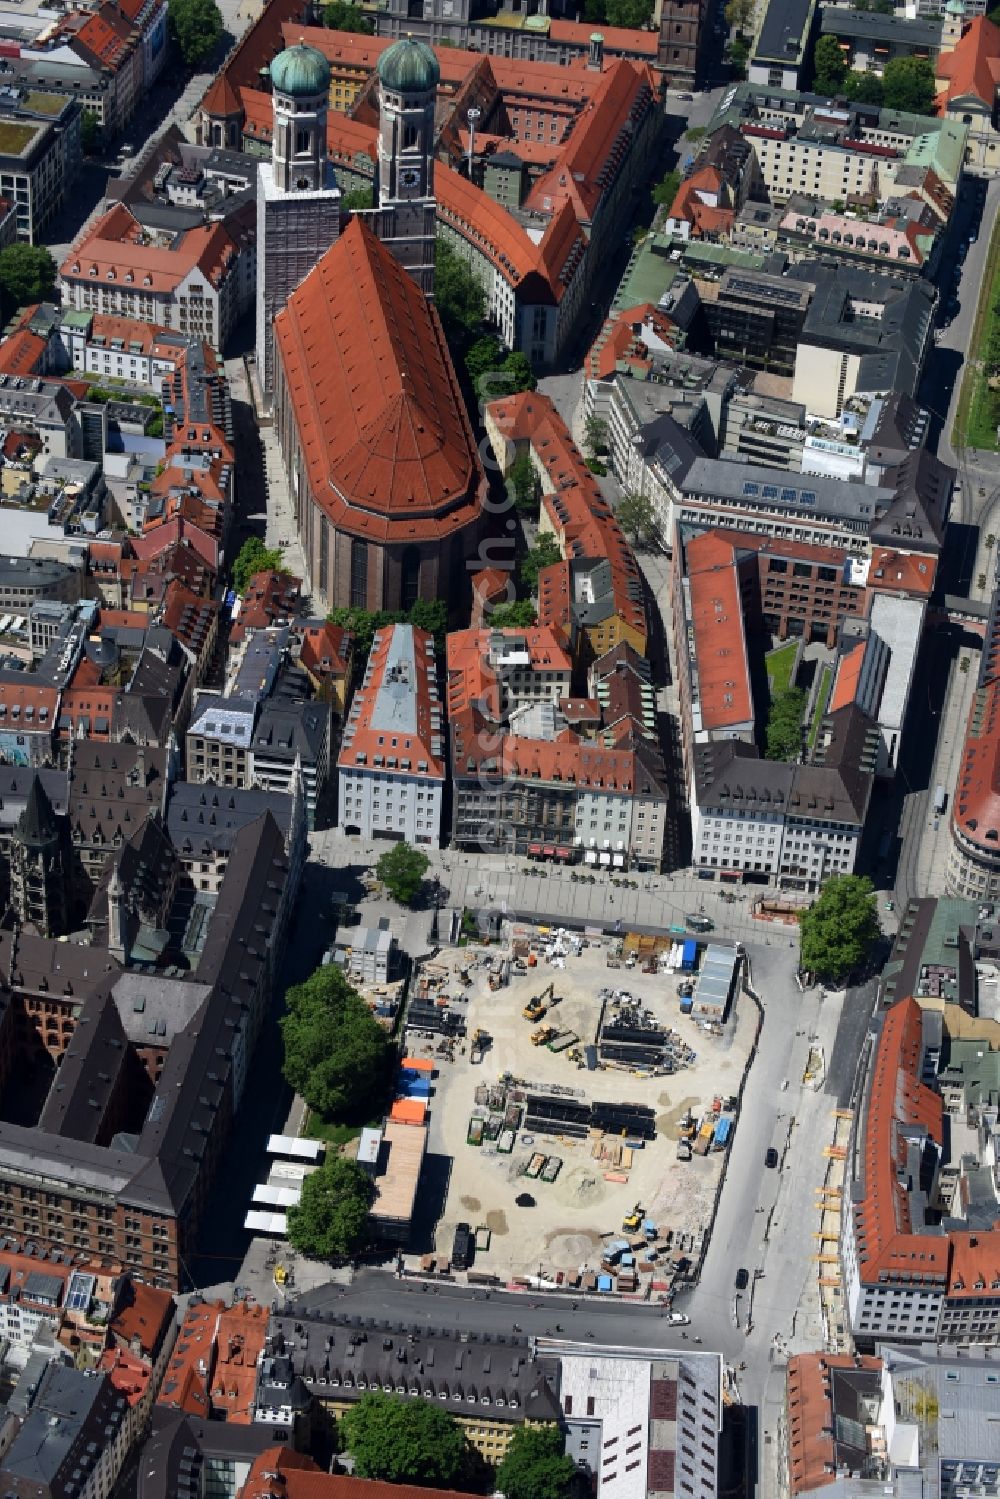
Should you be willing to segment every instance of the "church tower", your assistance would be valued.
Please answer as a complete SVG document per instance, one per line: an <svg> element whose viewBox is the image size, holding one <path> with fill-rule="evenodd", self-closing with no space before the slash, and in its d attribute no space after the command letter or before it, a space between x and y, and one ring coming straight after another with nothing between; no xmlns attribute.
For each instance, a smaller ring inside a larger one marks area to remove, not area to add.
<svg viewBox="0 0 1000 1499"><path fill-rule="evenodd" d="M36 773L32 780L25 806L15 827L10 852L11 903L20 924L44 937L59 937L68 930L68 896L70 876L66 831Z"/></svg>
<svg viewBox="0 0 1000 1499"><path fill-rule="evenodd" d="M375 228L381 240L427 295L433 296L436 219L434 192L434 116L440 69L432 49L424 43L406 37L385 50L377 64L380 113L376 191Z"/></svg>
<svg viewBox="0 0 1000 1499"><path fill-rule="evenodd" d="M256 364L262 396L268 404L273 393L274 373L273 320L290 295L340 234L340 194L327 154L327 119L331 71L320 51L300 43L279 54L270 67L273 98L273 129L272 160L260 165L257 210Z"/></svg>

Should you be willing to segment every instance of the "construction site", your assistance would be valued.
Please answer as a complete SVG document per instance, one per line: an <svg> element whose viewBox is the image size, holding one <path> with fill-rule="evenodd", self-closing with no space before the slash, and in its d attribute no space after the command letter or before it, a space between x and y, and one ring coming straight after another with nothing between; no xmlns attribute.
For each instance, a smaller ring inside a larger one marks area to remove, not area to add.
<svg viewBox="0 0 1000 1499"><path fill-rule="evenodd" d="M738 1127L739 1093L758 1024L754 1005L737 997L737 954L691 940L662 942L639 959L627 942L519 929L505 946L454 952L417 973L407 1021L407 1050L434 1058L436 1069L429 1105L429 1153L450 1157L449 1194L435 1234L435 1263L445 1266L457 1227L468 1224L477 1243L472 1277L537 1286L556 1285L635 1296L668 1296L683 1280L696 1276L708 1237L730 1140ZM715 991L730 981L733 994L710 1015L693 1012L702 965Z"/></svg>

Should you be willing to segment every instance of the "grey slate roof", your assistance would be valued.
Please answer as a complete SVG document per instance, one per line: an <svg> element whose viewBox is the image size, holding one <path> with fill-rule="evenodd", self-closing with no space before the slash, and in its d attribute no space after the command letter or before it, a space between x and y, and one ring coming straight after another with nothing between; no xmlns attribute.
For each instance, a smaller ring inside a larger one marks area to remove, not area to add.
<svg viewBox="0 0 1000 1499"><path fill-rule="evenodd" d="M79 1487L95 1467L104 1448L112 1442L127 1412L126 1397L114 1389L107 1375L97 1375L51 1363L43 1376L35 1398L14 1441L0 1463L0 1492L19 1499L72 1494L72 1474L80 1469Z"/></svg>
<svg viewBox="0 0 1000 1499"><path fill-rule="evenodd" d="M199 852L229 853L240 829L270 811L286 840L291 830L292 799L258 789L219 788L213 785L196 784L183 781L173 784L167 809L166 824L171 839L180 856L197 856Z"/></svg>
<svg viewBox="0 0 1000 1499"><path fill-rule="evenodd" d="M264 704L252 742L254 754L292 762L298 754L304 764L314 764L319 757L329 729L330 705L318 701L294 703L272 699Z"/></svg>

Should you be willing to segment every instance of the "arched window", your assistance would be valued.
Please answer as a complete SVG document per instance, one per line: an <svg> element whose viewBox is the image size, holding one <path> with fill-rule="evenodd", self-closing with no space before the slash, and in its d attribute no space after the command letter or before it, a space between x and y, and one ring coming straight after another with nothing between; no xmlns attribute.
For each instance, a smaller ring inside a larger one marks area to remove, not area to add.
<svg viewBox="0 0 1000 1499"><path fill-rule="evenodd" d="M310 150L310 136L308 131L304 129L297 129L295 138L296 142L295 147L296 154L307 154Z"/></svg>
<svg viewBox="0 0 1000 1499"><path fill-rule="evenodd" d="M404 550L401 566L400 605L403 610L408 611L416 601L419 596L420 568L420 552L418 546L410 545Z"/></svg>
<svg viewBox="0 0 1000 1499"><path fill-rule="evenodd" d="M417 148L419 140L419 134L416 126L409 124L404 124L403 131L402 150L413 150Z"/></svg>
<svg viewBox="0 0 1000 1499"><path fill-rule="evenodd" d="M367 544L364 540L353 539L351 545L350 584L350 607L368 608L368 567Z"/></svg>

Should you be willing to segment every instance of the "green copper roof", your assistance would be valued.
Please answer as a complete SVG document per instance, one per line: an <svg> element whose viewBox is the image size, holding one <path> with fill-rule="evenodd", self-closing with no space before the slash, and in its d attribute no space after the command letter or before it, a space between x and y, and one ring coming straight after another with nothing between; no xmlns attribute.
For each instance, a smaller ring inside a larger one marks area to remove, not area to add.
<svg viewBox="0 0 1000 1499"><path fill-rule="evenodd" d="M328 94L331 74L329 64L323 55L316 49L301 43L281 52L270 65L270 73L273 86L276 91L292 97L303 97Z"/></svg>
<svg viewBox="0 0 1000 1499"><path fill-rule="evenodd" d="M429 46L412 38L405 38L396 42L383 53L378 62L377 69L380 78L385 87L395 92L428 92L436 88L440 77L440 68L434 53Z"/></svg>

